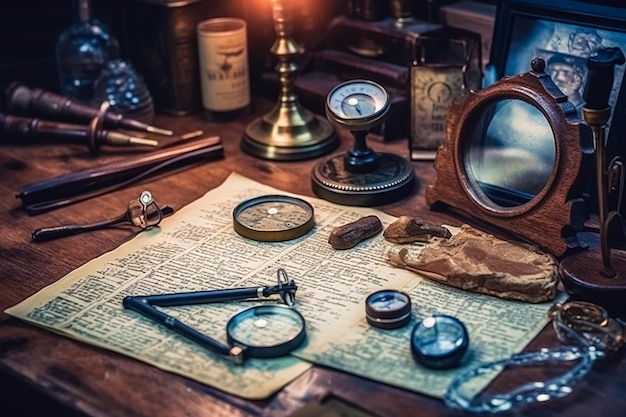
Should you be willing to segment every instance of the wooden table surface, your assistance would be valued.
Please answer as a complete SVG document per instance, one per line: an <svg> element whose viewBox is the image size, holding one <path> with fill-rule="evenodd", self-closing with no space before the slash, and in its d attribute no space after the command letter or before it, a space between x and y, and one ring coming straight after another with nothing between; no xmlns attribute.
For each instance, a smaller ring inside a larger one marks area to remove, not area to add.
<svg viewBox="0 0 626 417"><path fill-rule="evenodd" d="M121 355L75 341L24 323L1 312L61 278L81 265L132 238L135 232L129 228L119 228L88 233L44 243L32 243L29 236L36 228L71 223L84 224L120 215L130 200L136 198L145 189L149 189L160 203L179 209L219 185L233 171L285 191L312 196L310 173L317 160L294 162L267 161L240 152L240 141L245 126L255 117L268 111L274 103L256 98L249 116L230 123L209 123L200 116L172 117L157 115L154 125L172 128L177 136L200 128L207 135L220 135L226 152L224 158L39 215L27 215L16 196L23 185L118 160L140 156L136 150L104 147L97 158L90 157L86 146L59 144L0 144L0 325L0 416L81 415L122 417L127 416L288 416L311 400L328 394L350 403L357 404L379 417L463 415L447 408L442 401L316 365L269 399L261 401L246 401ZM534 416L623 416L626 411L626 361L620 355L597 364L570 396L530 408L527 413ZM428 209L424 197L425 187L434 182L435 173L431 162L412 162L418 181L412 194L399 202L376 207L392 215L418 216L434 222L458 225L463 222L452 214ZM528 378L547 376L544 370L510 372L495 381L493 389L504 388ZM374 138L367 143L376 150L408 156L407 140L385 143ZM527 349L531 350L558 344L551 328L547 327ZM353 142L348 132L342 131L339 151L349 149ZM154 136L164 142L172 139Z"/></svg>

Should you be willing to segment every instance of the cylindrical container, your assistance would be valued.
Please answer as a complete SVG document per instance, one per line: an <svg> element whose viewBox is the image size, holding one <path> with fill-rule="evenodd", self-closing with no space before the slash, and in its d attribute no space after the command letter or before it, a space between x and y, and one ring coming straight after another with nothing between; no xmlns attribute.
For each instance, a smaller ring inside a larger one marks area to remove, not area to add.
<svg viewBox="0 0 626 417"><path fill-rule="evenodd" d="M227 119L244 114L249 110L250 102L250 94L246 29L246 23L243 19L231 18L215 18L200 22L197 27L200 74L203 105L206 117L213 120Z"/></svg>

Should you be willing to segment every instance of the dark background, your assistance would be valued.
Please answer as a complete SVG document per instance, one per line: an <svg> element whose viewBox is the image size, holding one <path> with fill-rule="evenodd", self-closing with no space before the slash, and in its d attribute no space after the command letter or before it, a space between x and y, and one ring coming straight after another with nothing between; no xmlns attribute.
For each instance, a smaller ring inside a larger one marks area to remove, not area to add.
<svg viewBox="0 0 626 417"><path fill-rule="evenodd" d="M4 89L11 81L20 81L26 85L58 92L58 83L54 55L55 44L62 31L73 23L73 0L10 0L4 2L0 15L0 86ZM240 17L248 21L248 33L251 85L253 93L257 90L261 72L274 69L269 49L275 38L271 12L271 0L190 0L192 4L203 3L201 19L226 16ZM294 10L294 37L311 49L320 46L325 28L334 16L345 13L350 2L359 1L372 7L388 9L389 0L299 0ZM128 22L134 21L133 16L129 16L129 10L151 10L174 2L166 0L92 0L93 15L108 26L120 42L122 58L128 58L129 37L134 31L144 29L129 27ZM419 19L435 19L433 10L438 6L453 2L453 0L414 0L414 13ZM497 0L480 0L487 3L495 4Z"/></svg>
<svg viewBox="0 0 626 417"><path fill-rule="evenodd" d="M56 41L64 29L71 25L74 17L73 8L73 0L11 0L4 3L0 14L0 85L2 92L11 81L19 81L31 87L36 87L58 92L58 84L54 53ZM275 33L272 21L270 0L192 0L187 7L195 7L202 3L200 19L229 16L244 18L248 23L249 55L252 75L258 74L263 69L271 65L269 49L275 38ZM128 37L141 28L132 27L127 23L134 21L136 16L129 16L129 10L144 10L149 13L158 8L167 9L168 0L92 0L92 8L94 17L108 26L119 41L123 58L128 58L130 41ZM307 3L314 4L313 8L295 7L299 22L296 26L298 39L303 41L307 30L311 33L321 33L318 28L324 27L332 16L344 12L344 3L334 0L315 0ZM306 12L310 16L300 16ZM306 19L306 25L302 24Z"/></svg>

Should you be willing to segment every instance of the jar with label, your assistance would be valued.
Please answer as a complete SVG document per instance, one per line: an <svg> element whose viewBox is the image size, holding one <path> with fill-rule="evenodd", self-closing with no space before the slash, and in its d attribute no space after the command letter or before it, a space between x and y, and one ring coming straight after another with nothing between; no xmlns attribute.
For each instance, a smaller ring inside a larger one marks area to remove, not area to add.
<svg viewBox="0 0 626 417"><path fill-rule="evenodd" d="M231 18L214 18L199 23L197 29L200 72L203 105L205 115L208 119L217 120L229 119L248 113L251 99L249 81L246 30L246 23L243 19Z"/></svg>
<svg viewBox="0 0 626 417"><path fill-rule="evenodd" d="M439 34L423 36L416 41L414 62L410 70L410 89L411 111L409 138L411 160L433 160L440 146L444 144L446 137L446 124L449 107L455 97L461 94L464 90L480 88L482 79L481 66L481 54L479 38L474 34L454 28L447 28Z"/></svg>

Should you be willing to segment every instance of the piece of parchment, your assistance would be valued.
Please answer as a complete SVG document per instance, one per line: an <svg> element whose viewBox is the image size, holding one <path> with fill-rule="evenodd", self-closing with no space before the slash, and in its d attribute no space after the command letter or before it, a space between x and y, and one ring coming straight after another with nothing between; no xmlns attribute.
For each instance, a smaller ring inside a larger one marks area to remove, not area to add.
<svg viewBox="0 0 626 417"><path fill-rule="evenodd" d="M531 245L500 239L491 234L479 230L464 224L452 237L437 239L423 249L415 249L408 246L400 246L388 249L387 257L392 265L408 269L440 282L462 289L509 299L535 303L540 302L552 301L556 295L557 277L557 263L552 256Z"/></svg>

